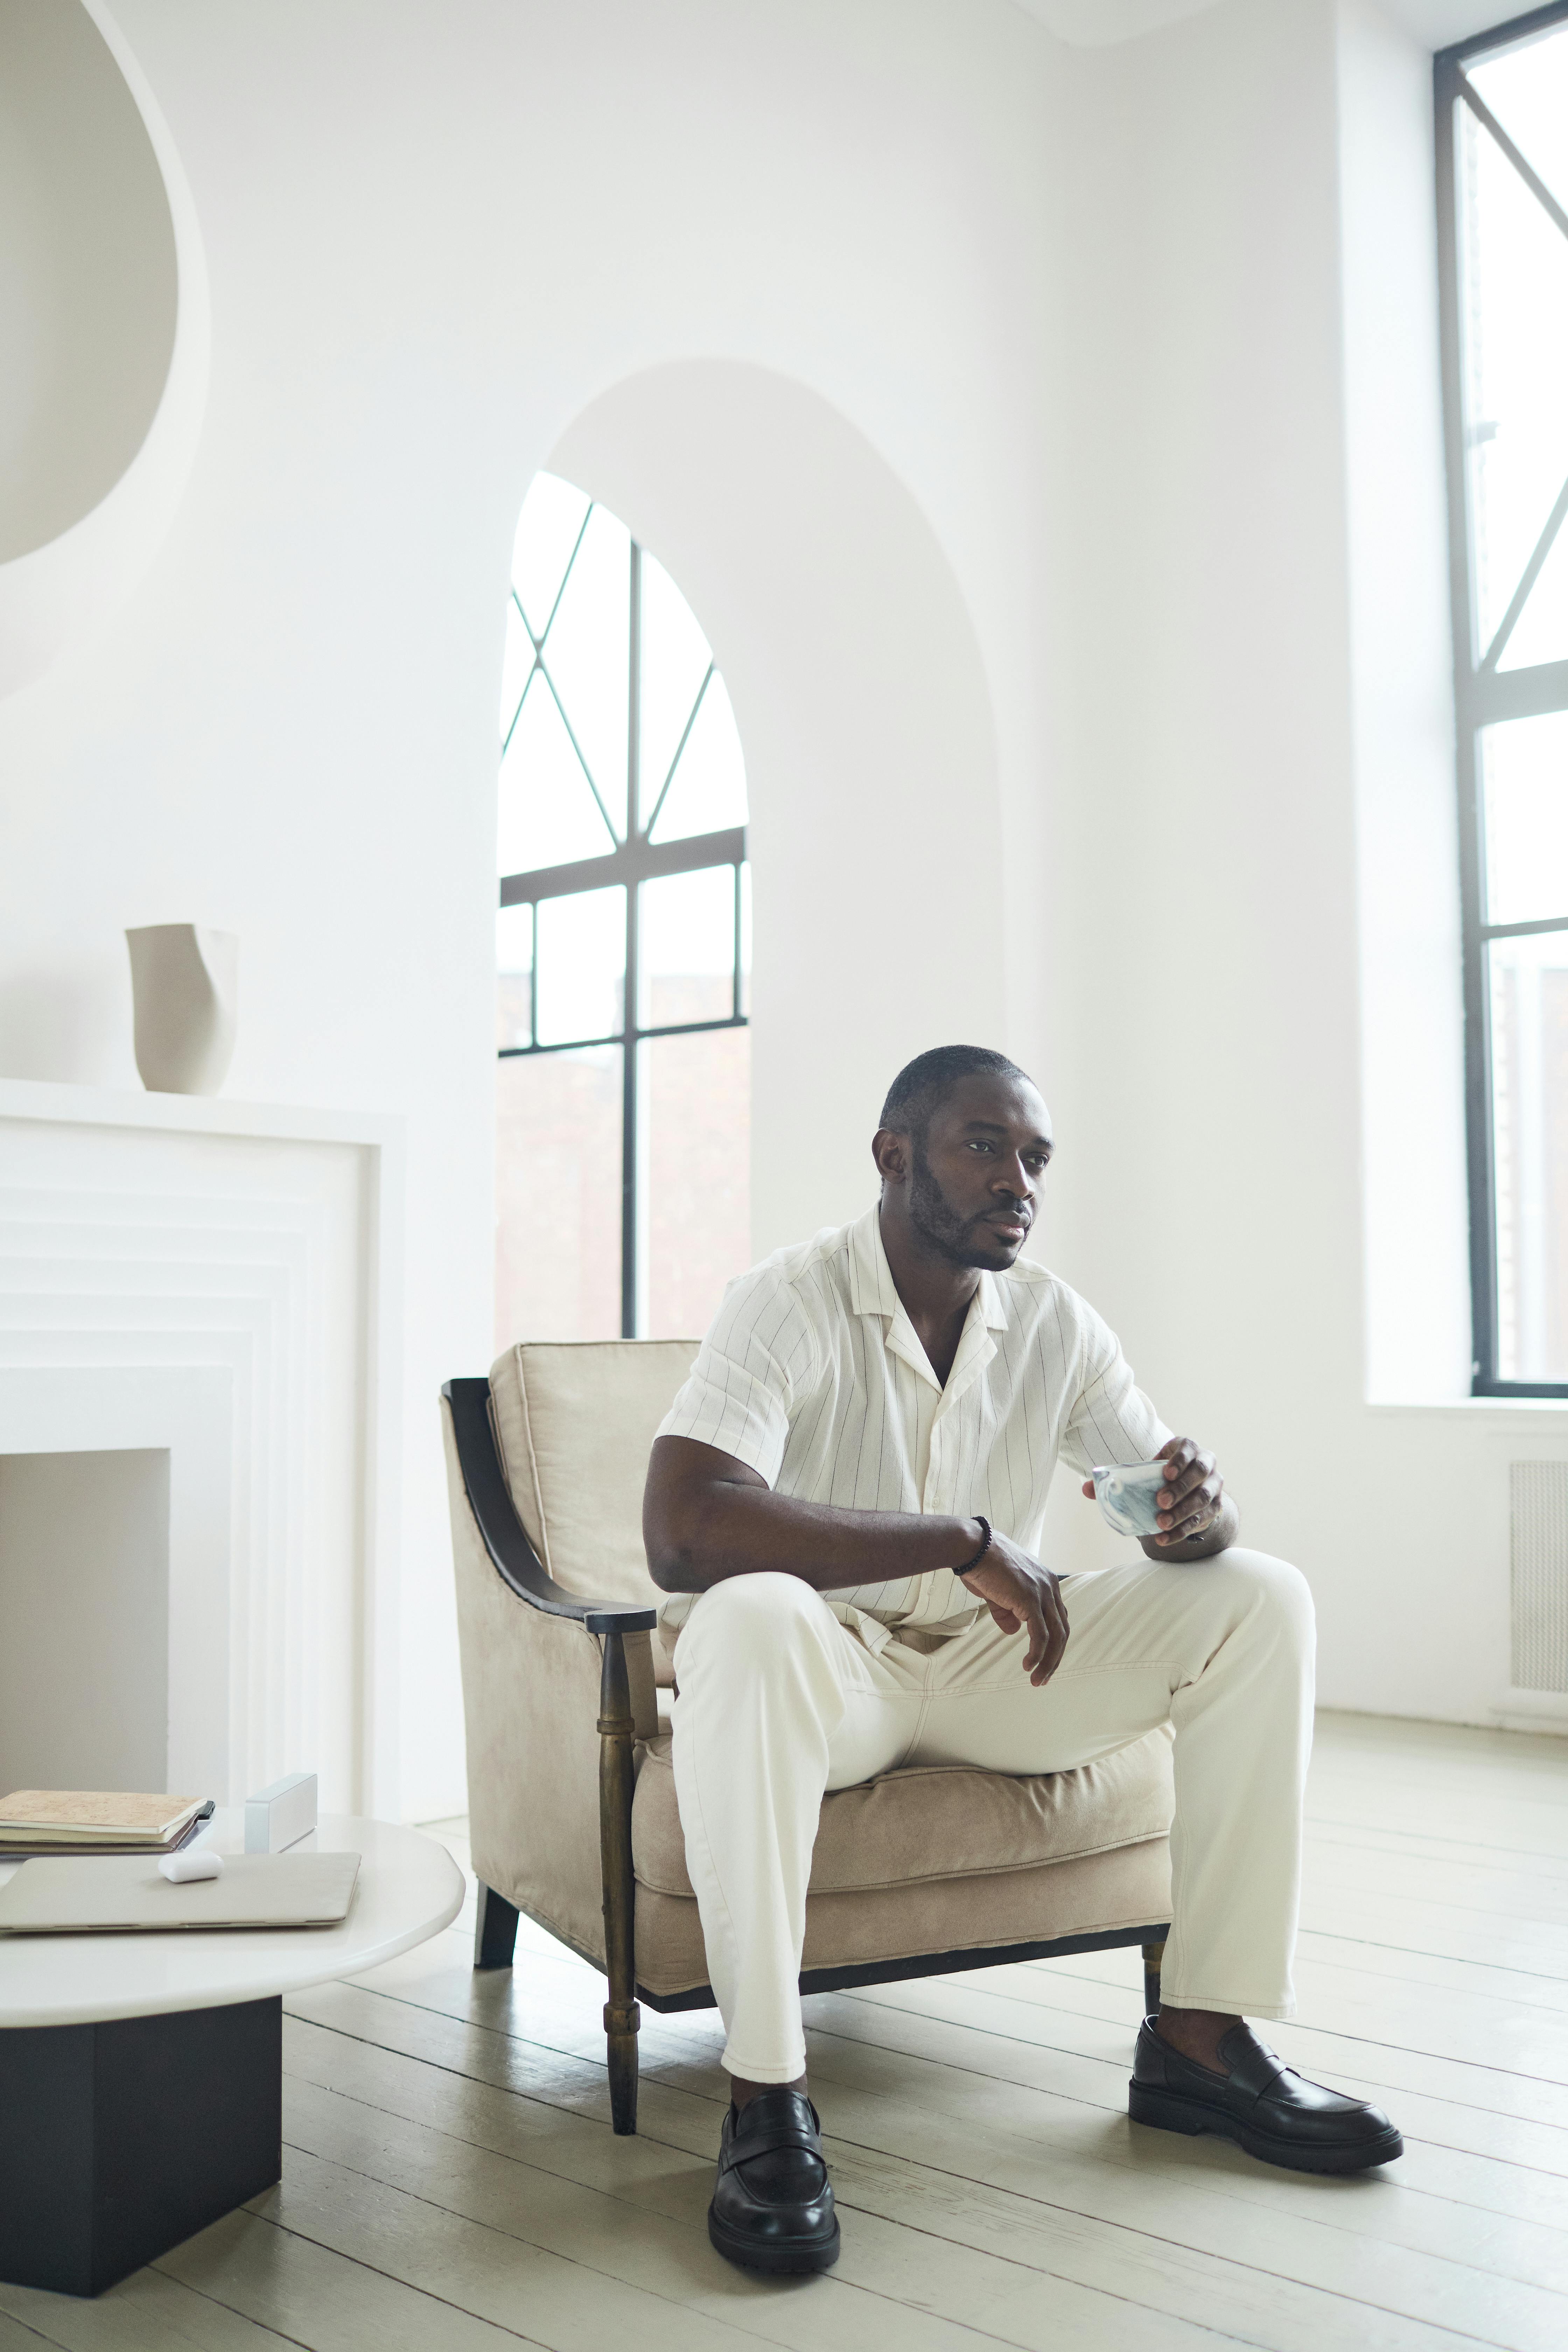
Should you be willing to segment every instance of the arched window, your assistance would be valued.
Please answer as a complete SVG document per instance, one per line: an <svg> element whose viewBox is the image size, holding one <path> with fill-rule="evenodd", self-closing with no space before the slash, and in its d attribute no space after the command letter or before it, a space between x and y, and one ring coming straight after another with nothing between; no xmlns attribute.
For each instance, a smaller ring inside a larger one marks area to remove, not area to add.
<svg viewBox="0 0 1568 2352"><path fill-rule="evenodd" d="M730 701L701 629L671 578L614 515L569 483L543 473L525 499L515 543L502 690L499 831L497 1340L696 1336L707 1327L726 1280L749 1264L749 889L744 764Z"/></svg>

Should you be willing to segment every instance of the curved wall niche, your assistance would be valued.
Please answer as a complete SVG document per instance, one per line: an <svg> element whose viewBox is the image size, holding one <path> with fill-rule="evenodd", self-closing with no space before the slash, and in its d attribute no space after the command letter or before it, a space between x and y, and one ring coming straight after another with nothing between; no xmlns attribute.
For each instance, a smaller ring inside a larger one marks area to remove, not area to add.
<svg viewBox="0 0 1568 2352"><path fill-rule="evenodd" d="M910 1056L951 1036L1004 1037L1009 1023L1000 904L1003 840L994 721L983 652L959 579L932 525L893 465L856 422L805 381L746 362L710 359L666 362L621 379L587 404L556 444L549 465L619 514L691 598L730 693L745 751L755 912L752 1032L752 1249L759 1255L842 1215L867 1194L864 1118ZM823 1095L823 1038L832 1036L835 1117L802 1116ZM924 943L917 954L889 948L893 937Z"/></svg>
<svg viewBox="0 0 1568 2352"><path fill-rule="evenodd" d="M0 362L0 693L27 683L130 591L160 546L187 479L205 405L209 337L205 272L193 205L159 109L102 0L7 0L0 14L0 274L10 316Z"/></svg>

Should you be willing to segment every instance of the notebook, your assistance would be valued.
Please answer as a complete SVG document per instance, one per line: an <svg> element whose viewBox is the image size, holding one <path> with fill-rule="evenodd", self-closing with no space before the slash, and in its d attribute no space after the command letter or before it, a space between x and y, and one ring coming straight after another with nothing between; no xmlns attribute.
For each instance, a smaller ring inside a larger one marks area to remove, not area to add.
<svg viewBox="0 0 1568 2352"><path fill-rule="evenodd" d="M79 1844L102 1850L121 1847L167 1849L202 1809L204 1800L164 1793L22 1790L0 1799L0 1845L12 1850L44 1847L58 1850Z"/></svg>
<svg viewBox="0 0 1568 2352"><path fill-rule="evenodd" d="M315 1927L342 1924L353 1897L361 1860L357 1853L226 1856L220 1878L177 1884L163 1879L151 1857L125 1855L27 1859L0 1893L0 1931L18 1934L156 1932L197 1929Z"/></svg>
<svg viewBox="0 0 1568 2352"><path fill-rule="evenodd" d="M101 1841L89 1835L57 1840L44 1833L16 1841L8 1832L0 1832L0 1863L21 1860L32 1856L73 1854L147 1853L155 1857L182 1850L200 1835L213 1817L216 1809L213 1800L208 1800L165 1842L111 1836Z"/></svg>

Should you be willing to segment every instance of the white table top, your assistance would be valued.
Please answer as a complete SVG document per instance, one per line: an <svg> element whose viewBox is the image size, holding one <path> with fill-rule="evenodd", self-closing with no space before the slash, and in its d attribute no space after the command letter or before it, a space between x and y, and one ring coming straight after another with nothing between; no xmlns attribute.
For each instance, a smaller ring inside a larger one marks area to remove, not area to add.
<svg viewBox="0 0 1568 2352"><path fill-rule="evenodd" d="M463 1874L446 1849L418 1831L353 1817L323 1816L315 1833L290 1852L358 1851L363 1862L350 1914L341 1927L315 1929L185 1931L167 1934L0 1936L0 2028L68 2024L222 2005L280 1994L367 1969L439 1933L459 1911L464 1893ZM243 1851L243 1808L219 1810L202 1842L228 1853ZM0 1863L0 1884L24 1864Z"/></svg>

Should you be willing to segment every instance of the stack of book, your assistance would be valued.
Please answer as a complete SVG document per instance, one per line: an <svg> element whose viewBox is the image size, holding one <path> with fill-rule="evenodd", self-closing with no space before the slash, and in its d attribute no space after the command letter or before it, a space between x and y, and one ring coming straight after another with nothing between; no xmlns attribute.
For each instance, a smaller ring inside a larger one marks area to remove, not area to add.
<svg viewBox="0 0 1568 2352"><path fill-rule="evenodd" d="M0 1799L0 1861L35 1856L98 1853L170 1853L188 1843L214 1811L213 1801L163 1794L27 1790Z"/></svg>

